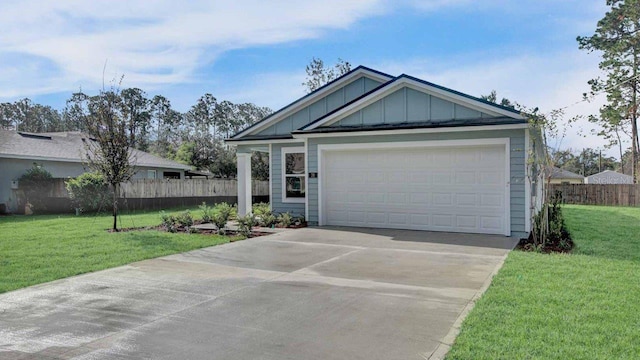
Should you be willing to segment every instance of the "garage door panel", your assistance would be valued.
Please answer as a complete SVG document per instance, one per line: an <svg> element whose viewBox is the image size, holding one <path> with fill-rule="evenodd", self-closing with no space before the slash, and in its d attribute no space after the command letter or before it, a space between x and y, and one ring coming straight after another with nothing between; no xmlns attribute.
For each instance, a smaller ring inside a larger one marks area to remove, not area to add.
<svg viewBox="0 0 640 360"><path fill-rule="evenodd" d="M488 233L503 234L506 222L504 209L506 198L505 155L504 146L492 146L456 148L409 148L390 150L367 150L327 152L323 156L323 206L327 224L336 225Z"/></svg>

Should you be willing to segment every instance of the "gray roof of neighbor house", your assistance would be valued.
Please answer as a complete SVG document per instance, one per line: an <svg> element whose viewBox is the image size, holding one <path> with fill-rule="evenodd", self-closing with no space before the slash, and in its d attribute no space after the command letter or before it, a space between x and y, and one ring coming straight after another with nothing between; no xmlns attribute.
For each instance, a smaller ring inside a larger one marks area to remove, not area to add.
<svg viewBox="0 0 640 360"><path fill-rule="evenodd" d="M551 176L549 177L556 179L584 179L584 176L581 175L570 171L555 167L553 167L551 172Z"/></svg>
<svg viewBox="0 0 640 360"><path fill-rule="evenodd" d="M610 170L606 170L599 173L591 175L586 177L587 183L592 184L633 184L633 176L628 175L620 173Z"/></svg>
<svg viewBox="0 0 640 360"><path fill-rule="evenodd" d="M83 162L85 147L84 141L88 140L91 141L89 136L80 132L32 133L19 132L7 130L0 130L0 157L5 158L13 158L70 162ZM133 154L136 166L188 170L192 168L190 166L166 159L138 150L133 150Z"/></svg>

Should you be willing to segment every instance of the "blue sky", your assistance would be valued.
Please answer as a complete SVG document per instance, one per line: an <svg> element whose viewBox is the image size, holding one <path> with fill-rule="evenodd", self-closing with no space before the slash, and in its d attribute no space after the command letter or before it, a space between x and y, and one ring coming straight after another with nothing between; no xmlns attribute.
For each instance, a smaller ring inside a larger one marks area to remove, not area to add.
<svg viewBox="0 0 640 360"><path fill-rule="evenodd" d="M251 102L276 109L303 95L304 67L314 55L332 64L339 56L356 66L361 64L394 74L406 73L477 96L496 90L499 95L547 111L577 102L588 89L586 81L598 75L598 55L577 50L576 35L590 35L606 10L603 0L474 1L468 0L384 0L264 1L191 1L178 4L173 1L63 1L3 1L0 7L0 29L4 35L0 40L0 101L11 101L24 97L61 109L71 92L81 88L89 94L101 89L104 69L106 82L124 75L122 87L140 87L150 95L161 94L169 98L178 110L185 111L205 92L236 102ZM580 148L587 146L604 146L604 141L589 135L593 125L582 121L569 130L565 139L551 146ZM580 103L567 109L567 116L595 114L603 99L590 103Z"/></svg>

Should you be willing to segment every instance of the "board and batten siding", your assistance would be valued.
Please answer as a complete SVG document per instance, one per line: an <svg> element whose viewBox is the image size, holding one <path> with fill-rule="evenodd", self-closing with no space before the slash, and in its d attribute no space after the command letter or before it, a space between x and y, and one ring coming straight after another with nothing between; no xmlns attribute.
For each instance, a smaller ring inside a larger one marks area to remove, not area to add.
<svg viewBox="0 0 640 360"><path fill-rule="evenodd" d="M489 118L496 117L482 112L409 88L404 87L365 107L345 117L338 121L324 126L325 127L357 126L370 125L403 123L420 122L430 122L437 123L443 121Z"/></svg>
<svg viewBox="0 0 640 360"><path fill-rule="evenodd" d="M341 106L381 85L381 82L362 76L312 103L273 125L259 132L257 135L285 135L290 133L319 118Z"/></svg>
<svg viewBox="0 0 640 360"><path fill-rule="evenodd" d="M320 138L308 138L308 157L307 172L319 172L318 155L318 144L343 144L389 142L424 141L449 140L480 139L493 138L510 138L510 213L511 236L518 237L525 237L525 179L525 130L520 128L515 130L474 131L466 132L408 134L398 135L379 135L350 137ZM310 225L318 225L319 214L318 178L308 179L307 198L308 204L308 221ZM273 153L280 154L279 150Z"/></svg>

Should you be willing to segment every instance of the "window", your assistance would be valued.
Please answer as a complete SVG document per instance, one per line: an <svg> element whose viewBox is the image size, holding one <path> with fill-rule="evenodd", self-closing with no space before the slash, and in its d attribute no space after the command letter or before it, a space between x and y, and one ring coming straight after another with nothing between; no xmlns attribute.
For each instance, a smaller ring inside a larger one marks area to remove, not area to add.
<svg viewBox="0 0 640 360"><path fill-rule="evenodd" d="M150 179L155 179L156 177L156 170L147 170L147 178Z"/></svg>
<svg viewBox="0 0 640 360"><path fill-rule="evenodd" d="M299 147L294 148L282 148L282 162L283 174L282 178L283 184L283 202L303 202L306 195L305 181L306 175L306 169L304 149Z"/></svg>

